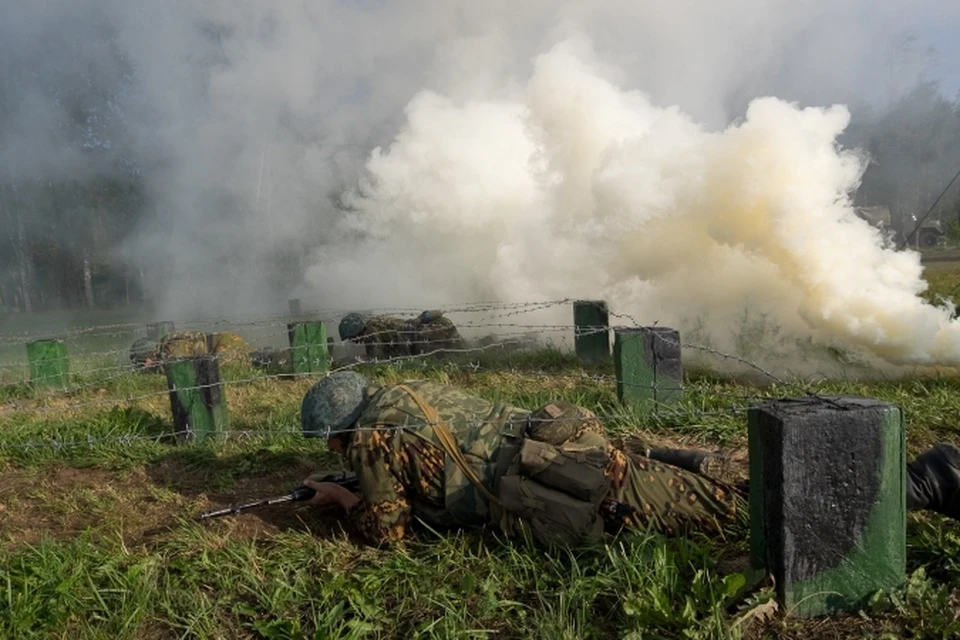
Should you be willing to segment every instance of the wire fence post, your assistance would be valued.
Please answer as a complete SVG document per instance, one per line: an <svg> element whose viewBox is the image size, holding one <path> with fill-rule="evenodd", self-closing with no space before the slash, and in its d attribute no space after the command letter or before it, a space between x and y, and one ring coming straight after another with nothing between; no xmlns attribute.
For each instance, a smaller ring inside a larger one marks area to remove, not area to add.
<svg viewBox="0 0 960 640"><path fill-rule="evenodd" d="M599 364L607 361L610 357L609 314L606 302L601 300L579 300L573 302L575 354L583 361L590 364Z"/></svg>
<svg viewBox="0 0 960 640"><path fill-rule="evenodd" d="M678 331L664 327L614 328L614 363L618 400L643 415L654 413L659 405L676 403L683 395L683 379L680 344Z"/></svg>
<svg viewBox="0 0 960 640"><path fill-rule="evenodd" d="M906 559L906 472L904 424L900 407L871 399L851 397L806 397L769 401L748 410L750 478L751 566L773 575L780 603L798 616L804 617L857 609L876 591L897 589L905 583Z"/></svg>
<svg viewBox="0 0 960 640"><path fill-rule="evenodd" d="M224 389L220 380L218 358L208 355L197 357L172 360L165 363L165 368L174 427L179 441L205 441L229 429L229 417Z"/></svg>
<svg viewBox="0 0 960 640"><path fill-rule="evenodd" d="M293 374L302 374L322 373L328 371L330 357L327 340L325 324L321 322L300 322L288 324L288 333Z"/></svg>
<svg viewBox="0 0 960 640"><path fill-rule="evenodd" d="M167 335L172 333L175 331L174 322L170 321L160 321L153 323L148 323L146 326L146 336L148 339L158 343Z"/></svg>
<svg viewBox="0 0 960 640"><path fill-rule="evenodd" d="M63 388L67 386L69 375L69 363L67 350L65 342L59 339L32 340L26 344L31 384L36 387Z"/></svg>

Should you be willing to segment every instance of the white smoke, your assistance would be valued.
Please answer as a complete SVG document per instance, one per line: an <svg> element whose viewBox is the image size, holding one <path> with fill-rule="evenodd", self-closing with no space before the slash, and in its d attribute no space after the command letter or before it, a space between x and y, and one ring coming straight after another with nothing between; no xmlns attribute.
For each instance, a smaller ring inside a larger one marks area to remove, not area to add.
<svg viewBox="0 0 960 640"><path fill-rule="evenodd" d="M406 107L407 120L388 149L375 149L366 163L369 178L347 199L353 210L340 232L360 239L322 253L305 278L326 297L357 307L431 305L490 299L511 302L580 298L608 300L613 311L644 323L675 327L685 337L736 353L748 352L778 371L822 368L822 358L803 363L801 345L831 347L874 355L896 365L960 364L960 325L950 322L950 312L924 303L917 295L925 288L918 254L885 248L879 232L855 216L849 199L865 168L858 152L840 149L836 141L851 119L846 107L805 108L770 97L752 100L743 119L718 132L699 125L678 108L654 106L644 93L616 86L582 39L575 37L536 58L533 74L523 88L498 87L505 99L457 101L432 91L421 91Z"/></svg>
<svg viewBox="0 0 960 640"><path fill-rule="evenodd" d="M796 342L864 349L901 363L949 359L947 316L916 301L919 267L914 256L883 253L869 229L852 218L843 198L861 171L857 157L838 152L833 142L848 118L843 108L806 111L772 100L749 101L770 94L805 105L885 101L889 61L884 57L903 29L919 31L957 20L957 1L757 0L648 2L584 0L353 2L339 1L48 0L8 4L0 28L4 129L0 134L0 164L18 179L78 179L104 170L69 150L78 104L112 114L101 138L139 173L146 205L129 216L140 224L114 251L144 274L148 295L164 318L281 312L289 296L325 308L445 305L464 301L599 297L641 321L675 325L687 338L743 354L752 346L797 360ZM902 89L917 79L911 71L896 81ZM308 291L294 289L305 268ZM569 325L569 308L555 320Z"/></svg>

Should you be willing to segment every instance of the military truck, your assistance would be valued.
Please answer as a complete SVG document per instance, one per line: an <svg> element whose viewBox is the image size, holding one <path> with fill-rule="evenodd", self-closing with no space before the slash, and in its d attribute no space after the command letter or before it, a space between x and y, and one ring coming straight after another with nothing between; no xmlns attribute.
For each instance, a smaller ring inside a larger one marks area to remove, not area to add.
<svg viewBox="0 0 960 640"><path fill-rule="evenodd" d="M911 215L903 221L902 225L899 229L893 224L891 212L887 206L872 206L868 207L856 207L855 212L858 216L879 229L891 238L894 243L899 244L910 236L910 245L919 248L928 248L936 246L945 233L940 220L926 219L917 230L918 221L916 215Z"/></svg>

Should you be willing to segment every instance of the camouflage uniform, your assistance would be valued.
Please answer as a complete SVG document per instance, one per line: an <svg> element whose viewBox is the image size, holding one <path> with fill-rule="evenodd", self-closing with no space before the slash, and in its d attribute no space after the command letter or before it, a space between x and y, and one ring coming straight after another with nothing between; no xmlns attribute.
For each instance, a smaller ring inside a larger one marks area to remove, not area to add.
<svg viewBox="0 0 960 640"><path fill-rule="evenodd" d="M129 357L135 368L144 372L150 372L158 369L158 346L156 342L148 338L140 338L133 343L130 349Z"/></svg>
<svg viewBox="0 0 960 640"><path fill-rule="evenodd" d="M231 362L248 362L248 344L237 334L228 332L209 334L215 336L212 349L208 349L207 334L201 331L167 333L158 343L145 338L139 339L132 344L130 356L135 366L146 371L158 370L163 361L172 359L197 357L207 355L217 355L220 363Z"/></svg>
<svg viewBox="0 0 960 640"><path fill-rule="evenodd" d="M432 382L414 382L407 385L435 408L452 433L466 459L486 488L493 492L502 434L527 430L527 437L553 444L576 441L604 448L611 459L604 472L611 481L611 489L600 510L607 531L615 532L623 528L648 528L673 535L686 528L715 529L743 508L739 497L727 488L704 477L619 450L609 441L599 420L590 411L565 403L552 403L531 414L512 406L496 404L448 386ZM372 398L361 414L345 454L349 468L359 477L362 499L350 516L358 531L374 543L397 541L404 536L414 515L433 527L482 526L491 521L490 505L453 461L448 461L433 429L414 400L398 386L371 388Z"/></svg>
<svg viewBox="0 0 960 640"><path fill-rule="evenodd" d="M462 347L462 340L456 327L450 319L443 316L440 311L428 311L421 314L414 322L414 327L417 332L417 339L413 345L415 354L426 354L439 349L457 349Z"/></svg>
<svg viewBox="0 0 960 640"><path fill-rule="evenodd" d="M483 526L489 519L487 503L455 463L446 463L446 455L426 417L412 398L396 385L369 390L373 395L357 421L356 428L345 454L348 466L358 477L362 497L359 505L351 511L351 518L358 531L372 542L394 542L405 536L413 515L434 527ZM524 422L529 412L511 406L494 403L443 384L426 381L406 384L436 410L455 438L469 463L489 490L493 485L493 463L499 450L500 431L508 425Z"/></svg>
<svg viewBox="0 0 960 640"><path fill-rule="evenodd" d="M365 345L367 356L376 359L388 359L416 355L424 355L440 349L455 349L462 346L462 340L454 324L439 311L426 311L414 319L405 319L383 315L367 318L363 331L351 340Z"/></svg>
<svg viewBox="0 0 960 640"><path fill-rule="evenodd" d="M410 343L416 339L416 333L409 320L387 316L373 316L367 320L362 332L352 340L357 343L364 345L368 357L374 359L389 359L411 355L411 348Z"/></svg>
<svg viewBox="0 0 960 640"><path fill-rule="evenodd" d="M599 436L611 461L604 472L611 480L611 491L601 510L608 531L649 528L671 536L686 530L716 531L746 509L746 504L734 489L710 478L616 448L606 435L603 425L592 412L565 402L554 402L532 413L530 419L529 437L558 445L568 442L589 442L592 436Z"/></svg>

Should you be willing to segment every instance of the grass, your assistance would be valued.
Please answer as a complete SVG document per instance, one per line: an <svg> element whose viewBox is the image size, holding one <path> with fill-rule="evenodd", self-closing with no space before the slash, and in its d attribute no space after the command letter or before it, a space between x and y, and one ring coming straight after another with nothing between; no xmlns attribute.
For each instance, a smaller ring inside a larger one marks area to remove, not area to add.
<svg viewBox="0 0 960 640"><path fill-rule="evenodd" d="M546 552L484 532L437 532L424 528L397 549L363 546L330 512L288 505L200 523L193 518L206 509L289 490L310 472L340 467L321 442L299 438L299 403L312 380L267 379L242 366L223 367L233 435L209 444L178 444L172 440L166 384L161 376L96 372L76 375L67 393L12 384L0 388L0 638L687 638L948 637L960 634L960 526L937 516L910 514L908 528L909 580L902 590L881 594L860 614L812 620L797 619L776 610L767 583L748 590L735 562L748 548L742 530L725 536L672 538L637 532L572 552ZM472 354L447 363L364 366L361 371L385 383L424 377L457 385L483 396L531 409L558 398L581 404L604 416L610 432L648 440L744 450L746 431L745 408L764 399L800 393L798 387L751 386L713 375L687 374L684 401L647 419L618 405L611 367L585 367L566 353L548 350L534 353ZM817 384L816 393L870 396L896 403L904 409L911 455L939 440L958 441L960 394L955 378L945 376L871 383L840 381Z"/></svg>

